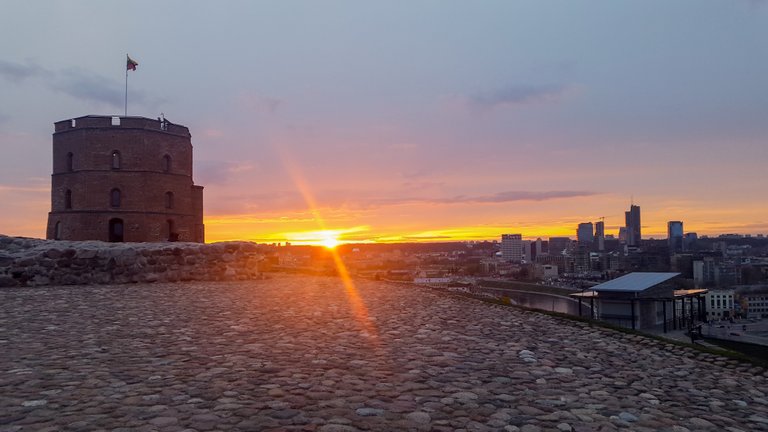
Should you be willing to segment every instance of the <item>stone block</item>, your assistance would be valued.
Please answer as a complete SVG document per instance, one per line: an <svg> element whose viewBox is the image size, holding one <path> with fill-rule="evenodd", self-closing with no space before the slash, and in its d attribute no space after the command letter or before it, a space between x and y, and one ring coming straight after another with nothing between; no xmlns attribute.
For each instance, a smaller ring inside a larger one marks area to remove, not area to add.
<svg viewBox="0 0 768 432"><path fill-rule="evenodd" d="M24 257L16 261L17 266L27 267L35 264L37 260L33 257Z"/></svg>
<svg viewBox="0 0 768 432"><path fill-rule="evenodd" d="M32 277L27 283L31 286L45 286L50 285L50 279L46 276L42 276L44 275L37 274Z"/></svg>
<svg viewBox="0 0 768 432"><path fill-rule="evenodd" d="M78 258L85 259L89 259L96 258L97 254L98 254L98 250L94 249L79 249L77 252L76 257Z"/></svg>
<svg viewBox="0 0 768 432"><path fill-rule="evenodd" d="M11 277L7 276L0 276L0 288L11 287L16 287L20 285L18 281L15 279Z"/></svg>
<svg viewBox="0 0 768 432"><path fill-rule="evenodd" d="M14 262L15 258L11 256L7 255L0 255L0 267L5 267L9 266Z"/></svg>
<svg viewBox="0 0 768 432"><path fill-rule="evenodd" d="M60 282L63 285L77 285L82 283L80 278L72 274L64 274Z"/></svg>
<svg viewBox="0 0 768 432"><path fill-rule="evenodd" d="M49 249L42 254L45 258L49 258L54 259L58 258L62 256L62 251L58 249Z"/></svg>
<svg viewBox="0 0 768 432"><path fill-rule="evenodd" d="M233 254L229 253L226 253L220 256L222 261L227 263L231 263L235 261L235 257Z"/></svg>

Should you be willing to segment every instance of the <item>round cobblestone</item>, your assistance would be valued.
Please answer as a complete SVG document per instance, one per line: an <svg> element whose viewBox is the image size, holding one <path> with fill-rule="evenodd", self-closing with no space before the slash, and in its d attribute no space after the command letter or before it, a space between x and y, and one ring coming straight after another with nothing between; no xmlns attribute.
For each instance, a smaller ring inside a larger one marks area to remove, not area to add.
<svg viewBox="0 0 768 432"><path fill-rule="evenodd" d="M356 281L352 292L334 277L278 276L272 279L246 282L61 287L9 288L0 289L0 429L5 430L233 430L376 431L399 430L563 430L584 431L641 430L768 430L768 384L765 370L650 339L424 289L370 281Z"/></svg>

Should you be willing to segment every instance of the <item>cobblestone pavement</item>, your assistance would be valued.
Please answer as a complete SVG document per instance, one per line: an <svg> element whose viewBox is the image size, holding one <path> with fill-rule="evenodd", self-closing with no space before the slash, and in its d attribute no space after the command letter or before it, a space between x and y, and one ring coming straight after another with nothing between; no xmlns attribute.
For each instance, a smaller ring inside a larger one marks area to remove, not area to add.
<svg viewBox="0 0 768 432"><path fill-rule="evenodd" d="M204 283L0 289L0 431L107 430L120 431L299 430L333 432L364 430L651 431L768 430L768 378L762 369L648 339L595 328L542 315L427 290L372 282L358 282L359 298L334 278L279 276L271 280L234 283Z"/></svg>

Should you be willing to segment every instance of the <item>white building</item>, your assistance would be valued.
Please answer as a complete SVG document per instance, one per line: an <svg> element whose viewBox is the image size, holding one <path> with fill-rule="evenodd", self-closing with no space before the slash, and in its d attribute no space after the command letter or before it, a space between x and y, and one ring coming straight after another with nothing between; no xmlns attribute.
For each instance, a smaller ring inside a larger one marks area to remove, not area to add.
<svg viewBox="0 0 768 432"><path fill-rule="evenodd" d="M501 248L502 258L504 261L519 262L523 260L523 249L522 234L502 234L501 239Z"/></svg>
<svg viewBox="0 0 768 432"><path fill-rule="evenodd" d="M537 277L544 280L556 278L558 277L558 266L549 264L537 264L535 267L535 272Z"/></svg>
<svg viewBox="0 0 768 432"><path fill-rule="evenodd" d="M768 317L768 292L761 292L745 293L741 295L742 302L746 304L746 308L747 318L764 318Z"/></svg>
<svg viewBox="0 0 768 432"><path fill-rule="evenodd" d="M705 298L707 314L707 320L714 320L727 319L733 317L735 313L734 298L735 290L731 289L711 289L706 293Z"/></svg>

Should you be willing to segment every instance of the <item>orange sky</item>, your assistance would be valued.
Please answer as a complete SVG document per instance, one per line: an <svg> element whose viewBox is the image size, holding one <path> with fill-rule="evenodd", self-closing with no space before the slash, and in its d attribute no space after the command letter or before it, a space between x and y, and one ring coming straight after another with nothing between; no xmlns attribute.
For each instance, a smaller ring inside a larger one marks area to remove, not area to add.
<svg viewBox="0 0 768 432"><path fill-rule="evenodd" d="M319 244L330 236L344 242L400 242L423 241L489 240L498 239L502 233L520 233L527 238L558 236L575 237L577 223L590 221L596 222L604 215L607 234L617 234L619 226L624 225L623 212L629 208L628 198L612 194L600 194L592 196L565 198L537 201L524 200L507 202L404 202L357 205L350 203L340 206L326 206L320 201L315 201L316 212L310 211L307 204L299 203L296 207L276 210L260 209L258 213L205 214L206 241L249 240L265 243ZM634 201L642 207L643 237L665 238L667 220L684 220L685 231L708 235L735 232L747 234L768 233L768 226L749 222L763 219L768 212L766 204L758 200L732 205L717 206L706 202L675 200L659 196ZM11 202L23 212L17 216L7 212L1 220L0 234L43 238L50 197L49 185L42 184L28 188L0 188L0 200ZM218 187L206 188L206 198L215 201Z"/></svg>

